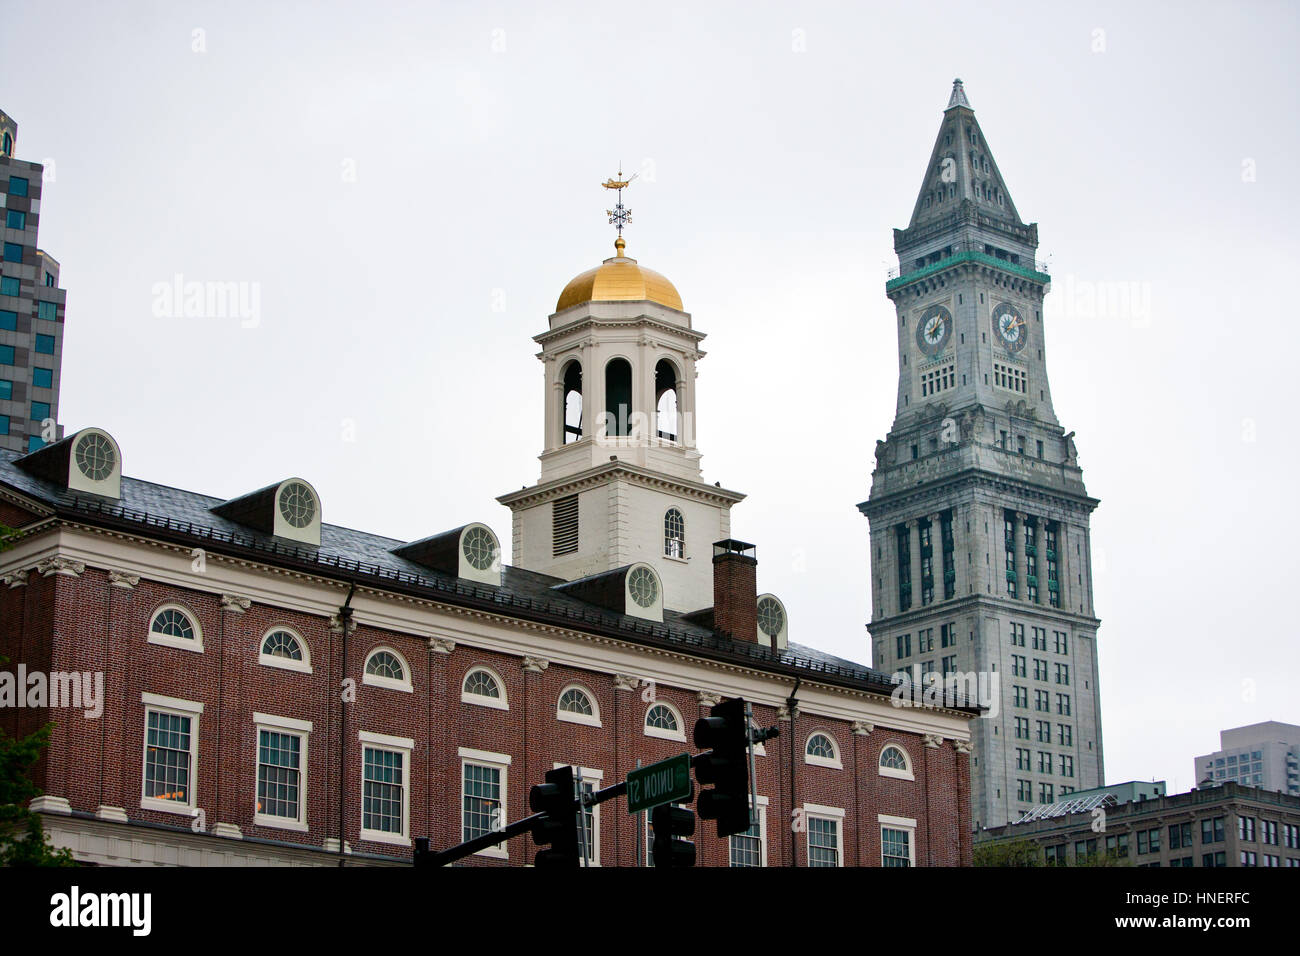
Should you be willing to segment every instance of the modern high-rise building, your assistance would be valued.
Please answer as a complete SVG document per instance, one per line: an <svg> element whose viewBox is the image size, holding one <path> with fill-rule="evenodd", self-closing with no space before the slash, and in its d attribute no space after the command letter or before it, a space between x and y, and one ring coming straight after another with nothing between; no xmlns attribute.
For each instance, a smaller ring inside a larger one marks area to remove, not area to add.
<svg viewBox="0 0 1300 956"><path fill-rule="evenodd" d="M972 817L977 829L1016 820L1034 804L1048 804L1104 781L1089 521L1098 501L1086 493L1073 438L1057 421L1048 381L1043 303L1051 278L1036 260L1038 224L1022 222L959 79L953 87L908 228L893 232L899 267L885 285L896 310L899 371L896 417L886 440L878 442L869 500L858 506L870 520L873 666L924 682L952 673L996 675L999 698L985 719L973 721Z"/></svg>
<svg viewBox="0 0 1300 956"><path fill-rule="evenodd" d="M59 263L37 247L44 165L14 158L18 125L6 114L0 111L0 213L4 215L3 248L0 258L0 448L29 452L63 436L62 426L57 425L66 292L59 285Z"/></svg>
<svg viewBox="0 0 1300 956"><path fill-rule="evenodd" d="M1220 751L1195 758L1195 779L1220 784L1229 781L1300 796L1300 726L1270 721L1222 731Z"/></svg>

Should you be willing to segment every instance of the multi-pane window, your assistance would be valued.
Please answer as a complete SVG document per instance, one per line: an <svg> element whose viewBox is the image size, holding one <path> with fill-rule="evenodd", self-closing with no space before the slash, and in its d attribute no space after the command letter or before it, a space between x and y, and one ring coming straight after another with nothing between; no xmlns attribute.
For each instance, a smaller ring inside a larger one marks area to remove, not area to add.
<svg viewBox="0 0 1300 956"><path fill-rule="evenodd" d="M1037 566L1037 524L1030 522L1026 522L1024 529L1026 565L1026 584L1028 601L1037 602L1038 598Z"/></svg>
<svg viewBox="0 0 1300 956"><path fill-rule="evenodd" d="M1256 821L1254 817L1241 816L1239 819L1239 840L1253 842L1256 838Z"/></svg>
<svg viewBox="0 0 1300 956"><path fill-rule="evenodd" d="M1222 851L1212 853L1205 853L1202 857L1202 866L1206 868L1219 867L1226 867L1226 854Z"/></svg>
<svg viewBox="0 0 1300 956"><path fill-rule="evenodd" d="M942 674L945 676L955 674L957 670L956 661L956 655L951 655L942 658Z"/></svg>
<svg viewBox="0 0 1300 956"><path fill-rule="evenodd" d="M1057 555L1057 546L1058 534L1057 527L1054 523L1046 525L1045 532L1045 542L1047 573L1047 583L1049 595L1049 602L1052 607L1060 607L1059 572L1059 561Z"/></svg>
<svg viewBox="0 0 1300 956"><path fill-rule="evenodd" d="M1071 709L1070 698L1068 694L1056 694L1057 709L1056 712L1061 715L1071 715Z"/></svg>
<svg viewBox="0 0 1300 956"><path fill-rule="evenodd" d="M1013 623L1010 624L1011 638L1011 643L1013 646L1026 647L1025 630L1025 625L1021 624Z"/></svg>
<svg viewBox="0 0 1300 956"><path fill-rule="evenodd" d="M1072 746L1072 726L1061 722L1058 726L1058 735L1059 733L1058 743L1063 746Z"/></svg>
<svg viewBox="0 0 1300 956"><path fill-rule="evenodd" d="M1038 742L1047 743L1051 743L1052 738L1051 727L1051 723L1047 721L1036 721L1036 732Z"/></svg>
<svg viewBox="0 0 1300 956"><path fill-rule="evenodd" d="M463 814L462 841L467 841L494 831L501 828L502 786L502 768L465 762L463 766Z"/></svg>
<svg viewBox="0 0 1300 956"><path fill-rule="evenodd" d="M50 321L57 321L57 303L49 301L41 300L37 302L37 318Z"/></svg>
<svg viewBox="0 0 1300 956"><path fill-rule="evenodd" d="M396 835L404 835L405 803L405 754L400 751L366 745L363 752L363 800L362 829Z"/></svg>
<svg viewBox="0 0 1300 956"><path fill-rule="evenodd" d="M952 513L944 513L941 519L941 531L942 569L944 588L944 600L950 599L955 596L955 558Z"/></svg>
<svg viewBox="0 0 1300 956"><path fill-rule="evenodd" d="M899 603L900 611L907 611L912 605L911 554L910 536L908 527L904 525L899 527L896 532Z"/></svg>
<svg viewBox="0 0 1300 956"><path fill-rule="evenodd" d="M1225 838L1225 818L1221 816L1211 819L1205 819L1201 821L1201 843L1206 844L1216 842L1222 842Z"/></svg>
<svg viewBox="0 0 1300 956"><path fill-rule="evenodd" d="M1055 651L1060 654L1068 654L1068 636L1067 632L1058 631L1054 631Z"/></svg>
<svg viewBox="0 0 1300 956"><path fill-rule="evenodd" d="M764 847L764 806L760 803L756 808L750 828L744 832L731 835L729 839L729 865L733 867L762 867L766 865Z"/></svg>
<svg viewBox="0 0 1300 956"><path fill-rule="evenodd" d="M933 628L920 629L917 634L918 640L918 653L926 653L934 650Z"/></svg>
<svg viewBox="0 0 1300 956"><path fill-rule="evenodd" d="M1035 710L1043 712L1050 712L1050 696L1049 692L1042 690L1035 690Z"/></svg>
<svg viewBox="0 0 1300 956"><path fill-rule="evenodd" d="M1069 664L1057 663L1055 666L1055 683L1063 685L1069 685Z"/></svg>
<svg viewBox="0 0 1300 956"><path fill-rule="evenodd" d="M1063 755L1059 755L1059 772L1062 777L1071 778L1074 776L1074 763L1073 756Z"/></svg>
<svg viewBox="0 0 1300 956"><path fill-rule="evenodd" d="M1170 849L1188 848L1192 846L1192 829L1190 821L1179 824L1171 824L1168 829L1169 845Z"/></svg>
<svg viewBox="0 0 1300 956"><path fill-rule="evenodd" d="M193 753L192 746L192 716L151 709L147 713L143 797L184 806L192 804L191 779Z"/></svg>
<svg viewBox="0 0 1300 956"><path fill-rule="evenodd" d="M0 278L0 295L13 296L15 297L20 295L20 277L7 275Z"/></svg>
<svg viewBox="0 0 1300 956"><path fill-rule="evenodd" d="M1018 597L1017 578L1015 567L1015 529L1014 518L1009 515L1004 518L1004 548L1006 556L1006 571L1007 591L1010 597Z"/></svg>
<svg viewBox="0 0 1300 956"><path fill-rule="evenodd" d="M882 854L882 865L886 867L908 867L912 866L911 849L911 832L905 829L883 826L881 832Z"/></svg>
<svg viewBox="0 0 1300 956"><path fill-rule="evenodd" d="M1283 824L1284 842L1285 847L1289 849L1300 849L1300 825L1288 824Z"/></svg>
<svg viewBox="0 0 1300 956"><path fill-rule="evenodd" d="M1016 769L1022 771L1032 771L1032 755L1030 749L1020 748L1016 748Z"/></svg>
<svg viewBox="0 0 1300 956"><path fill-rule="evenodd" d="M1272 821L1260 821L1261 842L1267 844L1278 845L1279 841L1278 836L1278 826L1276 822Z"/></svg>
<svg viewBox="0 0 1300 956"><path fill-rule="evenodd" d="M809 815L806 819L808 840L809 867L839 867L839 820Z"/></svg>
<svg viewBox="0 0 1300 956"><path fill-rule="evenodd" d="M1048 679L1047 661L1035 658L1033 662L1034 664L1034 679L1044 681ZM1035 629L1035 633L1039 629Z"/></svg>
<svg viewBox="0 0 1300 956"><path fill-rule="evenodd" d="M1047 645L1046 628L1034 627L1033 630L1032 643L1033 649L1047 651Z"/></svg>
<svg viewBox="0 0 1300 956"><path fill-rule="evenodd" d="M1030 727L1029 718L1015 717L1015 735L1016 739L1030 739Z"/></svg>
<svg viewBox="0 0 1300 956"><path fill-rule="evenodd" d="M1012 655L1012 660L1013 676L1024 677L1028 677L1027 662L1027 658L1023 655Z"/></svg>
<svg viewBox="0 0 1300 956"><path fill-rule="evenodd" d="M920 523L919 532L921 555L921 582L922 586L921 603L925 605L932 603L934 594L934 567L933 522Z"/></svg>
<svg viewBox="0 0 1300 956"><path fill-rule="evenodd" d="M994 382L996 386L1003 389L1025 394L1027 393L1027 375L1025 371L1014 367L994 362Z"/></svg>
<svg viewBox="0 0 1300 956"><path fill-rule="evenodd" d="M675 558L685 558L684 547L684 518L680 510L671 507L665 514L665 519L664 555Z"/></svg>
<svg viewBox="0 0 1300 956"><path fill-rule="evenodd" d="M1032 781L1021 779L1017 781L1018 785L1018 799L1025 802L1032 802L1033 796L1033 788Z"/></svg>
<svg viewBox="0 0 1300 956"><path fill-rule="evenodd" d="M276 730L260 729L258 738L257 801L257 814L294 821L301 820L301 801L300 803L302 739L299 735Z"/></svg>
<svg viewBox="0 0 1300 956"><path fill-rule="evenodd" d="M1126 832L1122 834L1106 836L1105 841L1106 852L1108 856L1120 858L1127 858L1129 845L1129 836Z"/></svg>
<svg viewBox="0 0 1300 956"><path fill-rule="evenodd" d="M1242 850L1240 853L1240 865L1243 867L1255 867L1258 865L1257 858L1257 852Z"/></svg>
<svg viewBox="0 0 1300 956"><path fill-rule="evenodd" d="M911 655L911 634L896 635L896 657L900 659Z"/></svg>
<svg viewBox="0 0 1300 956"><path fill-rule="evenodd" d="M941 648L947 648L956 645L955 625L949 624L942 624L940 628Z"/></svg>
<svg viewBox="0 0 1300 956"><path fill-rule="evenodd" d="M1051 753L1040 751L1038 754L1038 772L1045 775L1051 775L1053 765Z"/></svg>
<svg viewBox="0 0 1300 956"><path fill-rule="evenodd" d="M955 365L949 364L921 373L920 378L921 396L925 397L956 386Z"/></svg>
<svg viewBox="0 0 1300 956"><path fill-rule="evenodd" d="M1054 799L1054 789L1052 784L1045 783L1041 783L1039 793L1039 803L1046 804L1052 803Z"/></svg>

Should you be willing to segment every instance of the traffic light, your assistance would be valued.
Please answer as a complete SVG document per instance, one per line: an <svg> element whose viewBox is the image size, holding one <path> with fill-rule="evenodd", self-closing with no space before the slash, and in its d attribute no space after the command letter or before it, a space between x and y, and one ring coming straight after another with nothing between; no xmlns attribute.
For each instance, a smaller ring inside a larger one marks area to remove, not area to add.
<svg viewBox="0 0 1300 956"><path fill-rule="evenodd" d="M699 796L698 811L700 818L717 820L717 834L721 838L749 830L750 823L748 748L749 734L744 701L738 698L726 700L711 708L709 717L699 719L694 726L694 743L697 748L709 748L709 752L695 759L696 777L701 785L712 785L714 789L703 789Z"/></svg>
<svg viewBox="0 0 1300 956"><path fill-rule="evenodd" d="M536 867L566 868L579 866L579 844L577 834L578 820L573 767L565 766L545 773L546 783L533 786L530 791L529 804L534 813L546 813L546 818L533 825L531 833L535 844L543 848L535 856Z"/></svg>
<svg viewBox="0 0 1300 956"><path fill-rule="evenodd" d="M695 831L695 815L688 807L671 804L662 804L650 810L654 837L652 848L654 867L693 867L696 860L696 850L694 842L679 838L693 836Z"/></svg>

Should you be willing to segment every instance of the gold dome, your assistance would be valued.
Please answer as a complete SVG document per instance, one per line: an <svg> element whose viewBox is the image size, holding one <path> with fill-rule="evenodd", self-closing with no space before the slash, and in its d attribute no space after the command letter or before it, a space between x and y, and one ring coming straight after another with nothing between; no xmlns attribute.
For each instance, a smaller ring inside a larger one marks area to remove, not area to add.
<svg viewBox="0 0 1300 956"><path fill-rule="evenodd" d="M605 260L602 265L578 275L567 284L557 302L556 313L579 304L592 301L650 301L684 312L680 296L670 281L660 274L638 265L636 260L624 256L625 243L621 237L616 242L616 257Z"/></svg>

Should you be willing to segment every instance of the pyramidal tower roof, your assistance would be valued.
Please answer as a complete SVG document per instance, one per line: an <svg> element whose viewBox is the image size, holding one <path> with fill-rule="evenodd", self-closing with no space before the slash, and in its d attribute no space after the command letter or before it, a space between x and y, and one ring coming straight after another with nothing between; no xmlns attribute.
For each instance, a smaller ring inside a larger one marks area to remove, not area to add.
<svg viewBox="0 0 1300 956"><path fill-rule="evenodd" d="M1017 223L1021 222L1008 190L977 120L960 79L955 80L909 225L909 230L948 218L962 208L963 202L971 202L979 213Z"/></svg>

